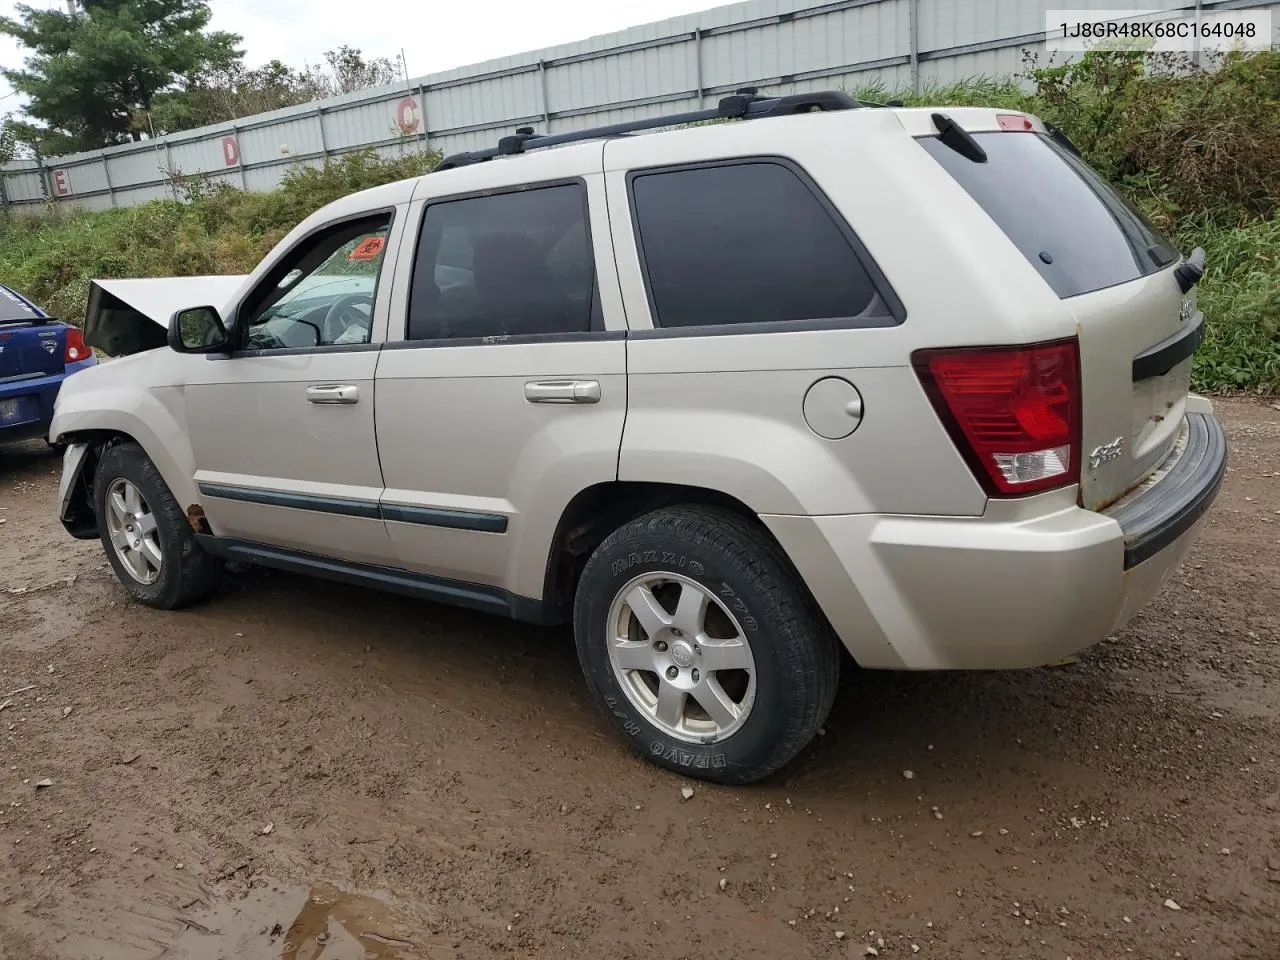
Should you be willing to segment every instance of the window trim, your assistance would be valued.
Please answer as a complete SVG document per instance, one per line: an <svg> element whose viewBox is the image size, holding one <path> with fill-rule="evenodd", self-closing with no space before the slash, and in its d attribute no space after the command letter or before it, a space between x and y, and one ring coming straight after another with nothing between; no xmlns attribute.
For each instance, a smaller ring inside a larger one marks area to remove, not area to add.
<svg viewBox="0 0 1280 960"><path fill-rule="evenodd" d="M275 283L289 271L280 272L298 250L321 234L348 224L384 215L388 215L387 228L389 239L396 224L397 208L393 205L355 212L319 224L297 240L263 275L247 294L239 299L227 319L228 334L237 343L225 352L209 354L209 359L246 358L304 355L335 352L361 352L380 348L383 344L372 339L366 343L346 344L324 344L311 347L290 347L275 349L250 349L240 346L240 342L247 333L247 326L241 326L242 309L274 278ZM381 273L388 261L387 251L379 268L378 277L375 283L373 311L376 312L379 291L383 288Z"/></svg>
<svg viewBox="0 0 1280 960"><path fill-rule="evenodd" d="M610 339L609 335L625 334L625 331L596 330L570 331L537 334L491 335L462 338L410 338L410 331L415 281L427 218L432 207L447 203L508 195L565 186L580 187L586 238L591 257L593 282L592 299L601 296L595 241L592 226L588 183L584 176L570 176L477 189L425 198L417 226L408 279L408 286L401 340L387 342L386 347L394 349L436 348L462 346L497 346L552 342L569 342L583 340Z"/></svg>
<svg viewBox="0 0 1280 960"><path fill-rule="evenodd" d="M904 305L877 262L841 213L804 167L789 157L769 153L630 169L626 175L628 210L652 325L650 330L632 330L631 335L648 339L675 336L704 336L840 329L881 329L905 323L907 313ZM710 324L691 326L663 327L657 309L636 206L634 180L644 176L732 166L756 165L767 164L783 167L795 176L827 214L850 247L851 251L889 311L889 317L868 318L873 322L853 323L849 317L808 319L798 321L776 320L747 323Z"/></svg>

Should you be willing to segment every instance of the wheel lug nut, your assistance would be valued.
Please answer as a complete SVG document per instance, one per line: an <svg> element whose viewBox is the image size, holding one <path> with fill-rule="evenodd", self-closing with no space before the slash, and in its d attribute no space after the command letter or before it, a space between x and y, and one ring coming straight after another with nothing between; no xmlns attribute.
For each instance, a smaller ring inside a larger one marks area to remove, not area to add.
<svg viewBox="0 0 1280 960"><path fill-rule="evenodd" d="M676 637L682 637L682 631L676 628L672 628L671 631L672 635Z"/></svg>
<svg viewBox="0 0 1280 960"><path fill-rule="evenodd" d="M700 678L700 672L695 668L692 672L692 680L694 683L698 683Z"/></svg>
<svg viewBox="0 0 1280 960"><path fill-rule="evenodd" d="M660 652L665 652L668 648L667 642L659 640L655 644L655 648Z"/></svg>
<svg viewBox="0 0 1280 960"><path fill-rule="evenodd" d="M666 674L668 678L673 680L677 678L679 671L675 666L667 667Z"/></svg>

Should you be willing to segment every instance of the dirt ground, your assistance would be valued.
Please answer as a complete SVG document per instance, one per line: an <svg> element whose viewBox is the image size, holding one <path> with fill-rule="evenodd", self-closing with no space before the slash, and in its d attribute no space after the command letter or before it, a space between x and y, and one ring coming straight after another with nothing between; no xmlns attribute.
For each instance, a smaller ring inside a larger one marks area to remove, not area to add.
<svg viewBox="0 0 1280 960"><path fill-rule="evenodd" d="M892 957L1280 959L1280 407L1220 401L1232 446L1231 472L1202 541L1156 603L1122 633L1066 666L1000 674L904 675L848 671L826 733L778 778L751 788L718 788L679 779L633 758L591 708L568 633L261 570L233 574L215 601L184 613L158 613L127 602L96 544L67 539L53 515L59 461L37 444L0 450L0 957L7 959L333 960L568 956L623 958Z"/></svg>

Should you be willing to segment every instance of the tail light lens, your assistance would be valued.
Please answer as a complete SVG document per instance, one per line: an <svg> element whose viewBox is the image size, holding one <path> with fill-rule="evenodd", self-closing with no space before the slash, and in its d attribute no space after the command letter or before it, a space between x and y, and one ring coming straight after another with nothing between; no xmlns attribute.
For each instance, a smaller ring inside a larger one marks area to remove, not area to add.
<svg viewBox="0 0 1280 960"><path fill-rule="evenodd" d="M1028 346L918 351L912 361L931 400L956 444L989 494L1002 497L1022 495L1079 482L1081 403L1078 342L1074 339Z"/></svg>
<svg viewBox="0 0 1280 960"><path fill-rule="evenodd" d="M87 359L90 355L90 350L84 341L82 332L78 328L67 327L66 342L64 357L64 363L78 362Z"/></svg>

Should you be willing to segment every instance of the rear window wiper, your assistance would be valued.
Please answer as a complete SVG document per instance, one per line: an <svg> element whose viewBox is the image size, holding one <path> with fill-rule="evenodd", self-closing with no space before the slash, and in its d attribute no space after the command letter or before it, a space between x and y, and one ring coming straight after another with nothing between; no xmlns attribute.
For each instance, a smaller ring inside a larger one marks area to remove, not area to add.
<svg viewBox="0 0 1280 960"><path fill-rule="evenodd" d="M947 115L940 113L932 113L932 121L939 134L939 141L975 163L987 163L987 153L972 135L961 127Z"/></svg>

